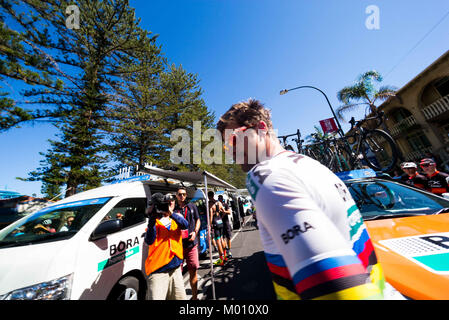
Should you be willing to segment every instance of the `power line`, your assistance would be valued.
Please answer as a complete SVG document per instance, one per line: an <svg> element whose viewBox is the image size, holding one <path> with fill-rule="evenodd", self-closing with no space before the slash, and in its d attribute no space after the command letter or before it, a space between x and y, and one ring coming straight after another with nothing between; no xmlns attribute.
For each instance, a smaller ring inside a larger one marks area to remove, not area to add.
<svg viewBox="0 0 449 320"><path fill-rule="evenodd" d="M449 10L429 31L407 52L398 62L387 74L384 78L388 77L404 59L410 55L410 53L418 47L427 37L431 33L442 23L449 14Z"/></svg>

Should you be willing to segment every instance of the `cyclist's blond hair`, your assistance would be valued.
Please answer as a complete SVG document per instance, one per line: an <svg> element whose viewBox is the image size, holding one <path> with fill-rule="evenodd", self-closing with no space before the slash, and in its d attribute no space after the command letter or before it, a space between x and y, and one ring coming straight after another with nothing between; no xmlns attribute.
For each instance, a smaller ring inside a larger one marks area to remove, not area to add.
<svg viewBox="0 0 449 320"><path fill-rule="evenodd" d="M273 128L271 120L271 113L260 101L253 99L249 99L249 100L232 105L230 109L224 114L220 118L217 124L217 129L222 133L232 122L240 126L245 126L251 128L257 127L260 121L264 121L267 125L270 131Z"/></svg>

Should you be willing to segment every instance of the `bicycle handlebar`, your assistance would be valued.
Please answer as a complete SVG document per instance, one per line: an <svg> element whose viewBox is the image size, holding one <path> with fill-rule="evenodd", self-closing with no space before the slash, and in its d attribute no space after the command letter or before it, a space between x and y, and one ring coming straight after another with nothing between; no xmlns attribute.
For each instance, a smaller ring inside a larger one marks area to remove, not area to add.
<svg viewBox="0 0 449 320"><path fill-rule="evenodd" d="M296 133L286 135L280 136L277 137L279 138L283 138L281 139L287 138L293 136L298 136L298 139L301 135L299 131L299 128Z"/></svg>
<svg viewBox="0 0 449 320"><path fill-rule="evenodd" d="M379 111L375 116L362 119L357 121L352 116L349 122L351 125L351 131L354 127L358 128L361 127L364 122L371 120L381 120L378 124L377 126L379 126L382 121L381 118L383 118L384 114L385 114L384 111Z"/></svg>

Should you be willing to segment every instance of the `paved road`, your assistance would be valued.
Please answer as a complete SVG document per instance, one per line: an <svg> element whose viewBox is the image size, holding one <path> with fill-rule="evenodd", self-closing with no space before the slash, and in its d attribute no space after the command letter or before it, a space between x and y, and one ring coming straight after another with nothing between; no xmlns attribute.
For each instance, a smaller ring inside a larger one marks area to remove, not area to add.
<svg viewBox="0 0 449 320"><path fill-rule="evenodd" d="M214 273L215 295L217 300L275 300L275 296L268 268L267 268L258 230L254 227L252 218L249 216L245 218L246 223L241 229L233 231L232 250L233 258L228 261L224 266L214 266ZM202 300L212 300L213 298L210 271L210 259L200 260L199 279L199 291L198 298ZM188 299L191 297L191 292L188 273L184 272L184 277ZM213 261L218 258L218 254L214 252Z"/></svg>

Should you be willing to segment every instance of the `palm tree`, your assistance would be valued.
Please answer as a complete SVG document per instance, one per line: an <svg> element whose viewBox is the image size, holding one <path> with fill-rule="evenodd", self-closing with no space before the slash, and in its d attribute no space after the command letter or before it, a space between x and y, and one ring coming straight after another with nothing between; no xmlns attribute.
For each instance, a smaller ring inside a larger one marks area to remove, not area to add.
<svg viewBox="0 0 449 320"><path fill-rule="evenodd" d="M330 137L329 133L323 133L323 132L320 127L319 127L315 125L314 128L315 128L315 132L305 137L306 142L310 144L313 144L320 143L326 140Z"/></svg>
<svg viewBox="0 0 449 320"><path fill-rule="evenodd" d="M344 120L343 113L353 110L364 105L370 108L370 112L375 113L377 108L375 104L376 101L383 101L390 97L395 96L396 88L388 85L382 86L377 89L375 88L374 81L379 83L382 82L382 76L377 71L371 70L373 71L368 71L360 75L356 83L350 86L346 86L337 93L338 100L344 104L337 109L337 115L340 120Z"/></svg>

